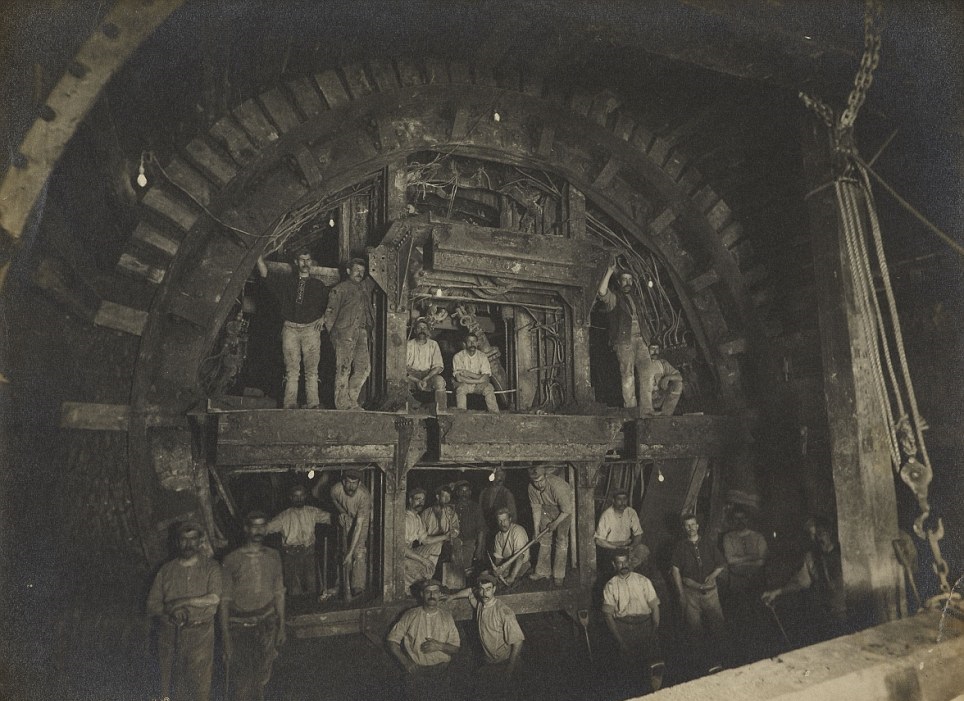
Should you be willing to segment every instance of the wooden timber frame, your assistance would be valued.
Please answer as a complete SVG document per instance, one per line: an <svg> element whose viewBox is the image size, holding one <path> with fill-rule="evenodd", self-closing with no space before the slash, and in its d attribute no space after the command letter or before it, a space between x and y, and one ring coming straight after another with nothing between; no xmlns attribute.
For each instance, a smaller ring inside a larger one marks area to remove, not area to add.
<svg viewBox="0 0 964 701"><path fill-rule="evenodd" d="M375 641L381 641L388 626L401 610L414 604L405 587L403 563L397 556L403 542L409 472L414 468L451 469L454 476L465 463L497 466L510 456L516 468L529 464L567 465L575 495L575 547L569 551L576 578L568 578L566 587L543 591L507 594L504 598L518 614L562 610L578 621L578 611L587 609L598 574L594 536L596 520L595 488L603 467L617 457L660 461L661 468L682 488L661 501L656 493L648 503L678 511L694 504L711 458L720 457L748 440L735 418L696 415L642 419L602 416L460 413L438 416L377 412L254 409L250 410L210 410L200 423L208 435L198 442L215 446L208 458L218 484L224 484L232 474L277 470L339 469L349 466L377 468L381 475L383 513L372 520L383 524L383 531L371 540L379 545L381 581L371 583L378 595L364 606L291 616L289 624L294 636L312 637L361 632ZM457 603L453 612L457 618L470 618L470 608Z"/></svg>

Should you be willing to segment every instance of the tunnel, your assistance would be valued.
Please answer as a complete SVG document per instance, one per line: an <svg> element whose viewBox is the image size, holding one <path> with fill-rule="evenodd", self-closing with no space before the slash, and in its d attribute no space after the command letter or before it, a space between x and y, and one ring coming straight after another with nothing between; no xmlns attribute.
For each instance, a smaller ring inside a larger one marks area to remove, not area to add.
<svg viewBox="0 0 964 701"><path fill-rule="evenodd" d="M611 564L592 538L598 516L625 488L652 556L649 573L664 607L668 683L682 686L706 672L690 666L669 566L682 515L695 512L705 537L723 542L735 509L747 511L770 546L767 581L774 588L800 568L807 518L831 524L839 539L849 634L955 602L961 557L961 371L961 142L960 9L934 2L905 7L853 2L783 4L668 0L649 4L434 2L226 3L121 0L116 3L17 3L3 21L7 142L0 195L2 246L3 596L12 617L3 627L1 689L12 698L155 696L157 669L145 598L159 567L175 553L179 526L195 522L211 555L221 558L245 539L246 513L283 511L290 487L301 484L324 510L330 489L354 469L373 498L366 597L342 602L336 528L318 528L321 602L288 603L289 640L268 689L279 698L389 698L394 670L383 645L386 631L411 599L400 553L408 489L466 482L477 495L502 468L519 504L518 523L536 533L526 498L529 467L546 467L575 493L566 579L506 593L526 632L529 669L578 659L555 680L532 672L523 685L533 698L623 698L643 693L607 673L598 656L613 653L598 607ZM353 410L338 409L335 337L321 333L320 408L283 408L282 313L263 276L289 276L299 253L312 255L311 276L332 290L361 257L372 290L371 369ZM649 340L680 374L683 390L675 416L650 416L626 410L599 285L610 265L634 276ZM448 377L468 332L491 364L498 416L472 395L464 412L407 383L405 350L418 319L429 319ZM731 669L830 637L809 629L805 605L795 599L760 614L768 643L726 652ZM320 654L335 666L329 683L311 682L305 671ZM883 255L868 249L866 270L852 257L872 245L878 216ZM350 673L359 658L374 670L363 682ZM465 639L472 610L453 608Z"/></svg>

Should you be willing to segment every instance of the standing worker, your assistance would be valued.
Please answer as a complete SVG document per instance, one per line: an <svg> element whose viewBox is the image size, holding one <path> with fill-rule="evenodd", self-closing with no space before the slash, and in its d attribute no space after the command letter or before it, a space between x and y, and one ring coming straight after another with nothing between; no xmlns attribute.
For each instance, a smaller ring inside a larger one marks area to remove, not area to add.
<svg viewBox="0 0 964 701"><path fill-rule="evenodd" d="M345 544L342 555L342 567L350 569L349 584L351 597L360 596L367 588L368 561L367 554L367 546L370 528L372 508L372 499L370 491L360 483L363 474L358 469L348 469L343 474L342 480L334 485L331 490L331 498L338 512L338 522L341 533L341 541Z"/></svg>
<svg viewBox="0 0 964 701"><path fill-rule="evenodd" d="M318 371L321 349L321 319L328 301L328 289L322 281L310 277L310 270L313 264L310 254L306 252L297 254L292 263L292 273L288 275L269 276L268 268L263 258L259 256L257 260L258 271L279 303L283 320L282 346L285 368L283 408L297 408L298 391L302 365L304 365L306 408L320 408L318 385Z"/></svg>
<svg viewBox="0 0 964 701"><path fill-rule="evenodd" d="M330 293L322 324L330 333L336 356L335 391L335 405L337 410L362 409L358 401L360 392L370 373L371 365L369 345L374 324L374 307L372 302L373 282L366 275L367 266L364 260L354 257L346 268L347 278L333 287Z"/></svg>
<svg viewBox="0 0 964 701"><path fill-rule="evenodd" d="M307 490L302 484L290 487L289 494L291 506L274 517L267 525L267 533L280 533L282 537L284 583L290 596L303 596L317 593L316 565L316 544L315 525L320 524L331 524L330 514L314 506L307 505Z"/></svg>
<svg viewBox="0 0 964 701"><path fill-rule="evenodd" d="M530 575L530 579L539 580L552 576L555 585L562 586L566 577L569 542L569 531L574 508L574 500L572 488L565 480L553 474L548 474L545 467L530 467L529 472L530 483L528 493L533 519L533 529L536 534L541 534L535 572ZM554 544L555 554L551 554Z"/></svg>

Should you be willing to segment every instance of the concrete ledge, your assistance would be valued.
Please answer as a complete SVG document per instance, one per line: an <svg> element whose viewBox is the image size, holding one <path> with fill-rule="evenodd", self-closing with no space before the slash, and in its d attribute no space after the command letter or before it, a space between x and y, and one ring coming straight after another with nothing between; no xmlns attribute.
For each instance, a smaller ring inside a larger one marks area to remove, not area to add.
<svg viewBox="0 0 964 701"><path fill-rule="evenodd" d="M828 699L835 701L950 701L964 691L964 624L950 617L945 618L942 642L936 643L941 615L936 612L927 612L910 618L889 623L861 632L790 652L780 656L669 688L647 697L661 701L700 699L725 699L729 701L750 701L760 699L779 699L787 701L810 701Z"/></svg>

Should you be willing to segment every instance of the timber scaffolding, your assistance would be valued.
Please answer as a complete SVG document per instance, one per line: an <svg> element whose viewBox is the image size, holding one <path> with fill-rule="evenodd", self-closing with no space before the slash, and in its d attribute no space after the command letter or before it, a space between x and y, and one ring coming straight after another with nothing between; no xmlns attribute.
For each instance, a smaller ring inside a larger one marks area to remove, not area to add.
<svg viewBox="0 0 964 701"><path fill-rule="evenodd" d="M208 468L228 501L232 478L247 473L337 470L350 466L368 468L365 481L372 487L374 510L369 552L374 556L373 596L347 608L289 615L289 627L295 637L313 637L360 632L379 642L398 613L413 604L405 588L403 563L398 554L403 537L409 472L414 469L450 470L456 480L468 464L476 468L523 468L531 464L565 466L575 494L575 547L570 549L571 569L563 587L507 594L502 597L518 614L565 610L575 621L589 607L597 575L595 535L598 478L609 468L607 487L623 486L612 468L652 463L658 476L645 491L640 515L652 550L664 544L651 539L667 540L666 519L694 506L711 462L728 459L750 440L738 417L694 415L638 419L607 415L552 415L462 412L436 416L386 412L264 409L238 410L210 409L194 418L208 445ZM464 601L453 607L455 618L469 618L472 612Z"/></svg>

